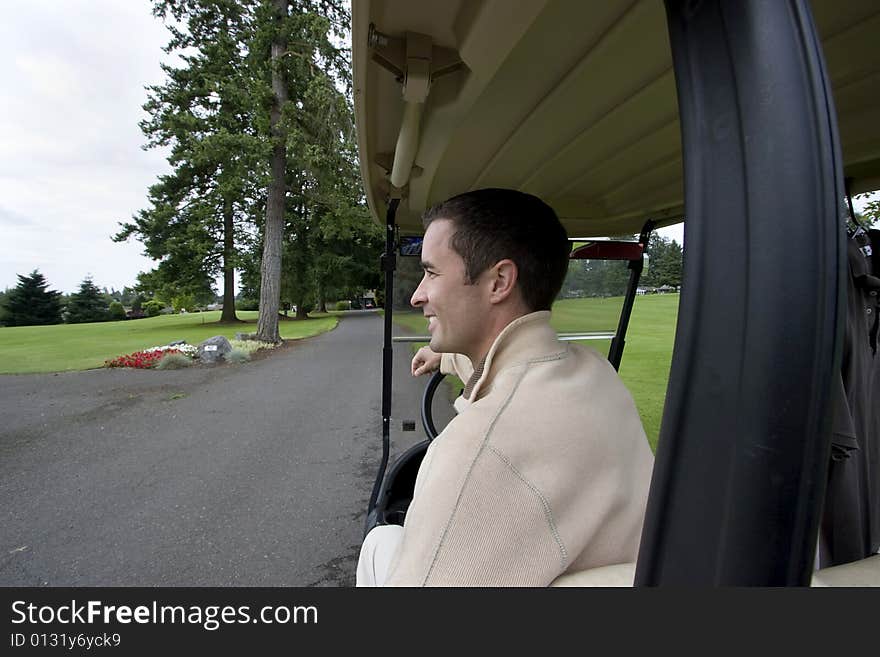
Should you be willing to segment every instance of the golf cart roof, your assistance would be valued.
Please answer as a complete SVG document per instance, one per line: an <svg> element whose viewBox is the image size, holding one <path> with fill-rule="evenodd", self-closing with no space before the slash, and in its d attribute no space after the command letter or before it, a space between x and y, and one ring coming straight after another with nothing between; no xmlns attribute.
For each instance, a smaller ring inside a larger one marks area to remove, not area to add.
<svg viewBox="0 0 880 657"><path fill-rule="evenodd" d="M571 235L587 236L637 234L648 218L663 226L683 220L682 152L676 91L664 4L659 1L610 0L600 3L577 0L510 2L503 0L450 0L443 2L414 2L410 0L359 0L353 3L353 62L356 118L362 177L372 216L383 225L389 198L401 197L395 220L403 233L422 233L420 215L428 206L460 192L485 187L515 188L538 195L553 206ZM880 7L875 0L814 0L811 5L822 43L837 110L844 171L853 193L880 189L880 50L875 45L880 29Z"/></svg>

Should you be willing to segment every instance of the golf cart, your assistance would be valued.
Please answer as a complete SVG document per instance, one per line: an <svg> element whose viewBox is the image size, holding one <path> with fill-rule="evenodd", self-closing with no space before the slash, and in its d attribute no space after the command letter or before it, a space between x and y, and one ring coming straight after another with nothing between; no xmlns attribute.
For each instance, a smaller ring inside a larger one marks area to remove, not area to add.
<svg viewBox="0 0 880 657"><path fill-rule="evenodd" d="M872 0L736 0L618 0L591 4L579 0L459 1L361 0L353 4L354 97L362 177L372 216L386 228L386 299L391 299L396 256L404 237L421 235L420 213L435 203L463 191L485 187L510 187L539 195L554 208L571 236L643 235L650 230L684 221L687 233L682 294L666 400L638 563L600 575L590 583L741 585L801 586L816 583L879 582L880 556L813 574L831 451L834 385L841 368L846 308L846 196L880 188L880 42L880 7ZM400 456L387 474L391 417L392 307L386 305L383 362L383 457L368 507L367 525L401 522L426 440ZM629 311L624 305L612 359L620 363ZM425 409L439 381L435 376L426 390Z"/></svg>

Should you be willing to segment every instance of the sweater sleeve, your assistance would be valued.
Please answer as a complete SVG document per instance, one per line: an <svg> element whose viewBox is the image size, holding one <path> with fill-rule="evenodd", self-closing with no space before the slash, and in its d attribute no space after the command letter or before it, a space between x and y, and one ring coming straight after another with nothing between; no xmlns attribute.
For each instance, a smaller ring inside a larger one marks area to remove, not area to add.
<svg viewBox="0 0 880 657"><path fill-rule="evenodd" d="M474 368L469 358L463 354L443 353L441 356L440 371L444 374L450 374L458 376L463 382L467 382L473 374Z"/></svg>

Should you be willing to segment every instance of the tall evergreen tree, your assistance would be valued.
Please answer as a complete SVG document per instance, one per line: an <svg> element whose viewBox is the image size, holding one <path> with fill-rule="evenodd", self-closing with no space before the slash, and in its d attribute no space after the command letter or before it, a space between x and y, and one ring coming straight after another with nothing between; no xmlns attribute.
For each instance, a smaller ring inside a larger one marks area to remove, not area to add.
<svg viewBox="0 0 880 657"><path fill-rule="evenodd" d="M357 165L351 103L350 64L346 51L339 47L350 21L342 0L154 0L154 14L172 21L168 52L178 52L185 65L180 68L165 67L168 83L151 89L146 109L152 117L141 126L153 145L171 146L174 171L149 189L150 208L141 212L113 238L119 241L135 235L145 243L147 254L161 262L156 269L143 275L138 291L168 298L185 293L201 295L222 266L224 273L224 319L234 319L234 266L242 270L242 293L260 295L259 338L278 341L278 314L282 293L298 307L300 317L307 306L353 284L354 279L374 278L380 238L365 212ZM260 270L259 282L253 275L254 266Z"/></svg>
<svg viewBox="0 0 880 657"><path fill-rule="evenodd" d="M19 282L17 287L7 292L0 308L0 322L8 326L24 326L57 324L62 322L60 293L48 289L49 285L42 274L35 270L28 276L18 275Z"/></svg>
<svg viewBox="0 0 880 657"><path fill-rule="evenodd" d="M280 238L278 228L269 224L270 211L277 213L277 205L269 209L263 241L260 324L266 327L262 340L277 335L277 306L265 303L277 293L264 294L265 285L275 286L275 270L280 269L278 297L297 306L298 319L316 302L323 306L330 292L338 293L362 285L366 279L374 286L382 232L369 221L359 180L351 100L350 64L347 52L336 45L350 21L346 8L337 0L274 0L272 29L264 32L262 49L255 47L255 53L278 53L282 43L286 43L283 57L270 57L275 106L281 105L280 118L272 124L275 149L273 181L283 142L286 158L286 195L284 229ZM280 265L270 267L265 254L271 253L274 263L282 253ZM284 81L283 90L276 85Z"/></svg>
<svg viewBox="0 0 880 657"><path fill-rule="evenodd" d="M284 64L284 56L287 50L289 37L287 27L289 6L287 0L272 0L270 19L271 20L270 73L272 96L270 111L270 136L272 149L270 163L271 177L268 190L263 239L263 250L261 264L260 309L258 318L257 339L268 342L279 342L278 313L280 305L282 245L284 223L286 188L286 131L282 119L282 113L288 100L288 82Z"/></svg>
<svg viewBox="0 0 880 657"><path fill-rule="evenodd" d="M163 65L167 83L149 88L149 101L143 106L151 117L140 124L150 147L171 146L172 173L161 177L149 190L150 208L141 211L113 237L117 242L135 235L145 244L147 256L161 260L159 277L176 285L175 295L200 294L219 272L223 274L223 309L220 321L235 321L235 270L241 245L247 241L247 229L264 188L265 145L257 133L255 113L259 111L246 64L248 44L252 36L255 1L221 0L155 0L153 14L165 20L172 37L164 51L177 53L184 64L181 68Z"/></svg>
<svg viewBox="0 0 880 657"><path fill-rule="evenodd" d="M76 323L98 322L110 320L109 306L101 291L93 282L90 276L87 276L80 285L78 292L72 294L66 308L66 321L71 324Z"/></svg>
<svg viewBox="0 0 880 657"><path fill-rule="evenodd" d="M682 247L675 240L671 240L656 233L652 233L647 250L649 257L649 267L642 277L641 282L645 285L657 287L667 285L676 287L681 285L683 260Z"/></svg>

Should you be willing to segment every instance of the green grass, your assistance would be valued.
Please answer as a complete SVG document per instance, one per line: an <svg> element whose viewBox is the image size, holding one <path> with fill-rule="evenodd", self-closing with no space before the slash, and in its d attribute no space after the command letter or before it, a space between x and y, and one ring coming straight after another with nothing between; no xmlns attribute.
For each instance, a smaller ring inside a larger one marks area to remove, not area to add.
<svg viewBox="0 0 880 657"><path fill-rule="evenodd" d="M134 320L98 323L28 327L0 327L0 374L50 372L91 369L103 366L105 360L180 339L194 345L216 334L232 339L237 332L255 332L258 312L237 311L237 316L245 322L219 324L220 310L211 312L170 315ZM327 315L302 321L279 321L280 336L285 339L297 339L311 336L333 329L338 322L338 317Z"/></svg>
<svg viewBox="0 0 880 657"><path fill-rule="evenodd" d="M656 449L671 361L679 298L678 294L642 296L636 298L626 338L626 344L620 368L621 377L634 398L652 449ZM615 329L622 304L622 298L610 299L570 299L557 301L553 307L551 323L559 333ZM394 321L419 335L427 335L426 321L419 313L398 313L394 314ZM593 340L581 342L607 356L610 340ZM457 384L453 383L454 390L458 390ZM414 350L422 345L416 343Z"/></svg>
<svg viewBox="0 0 880 657"><path fill-rule="evenodd" d="M656 449L670 368L679 300L679 294L636 297L626 337L626 343L620 367L620 375L635 400L652 449ZM589 317L597 300L590 299L560 300L554 307L551 322L558 331L569 332L584 330L578 323L578 316ZM606 356L610 345L610 340L584 342Z"/></svg>
<svg viewBox="0 0 880 657"><path fill-rule="evenodd" d="M561 333L605 331L612 332L616 330L623 303L623 297L612 298L566 299L555 302L552 309L551 324Z"/></svg>

